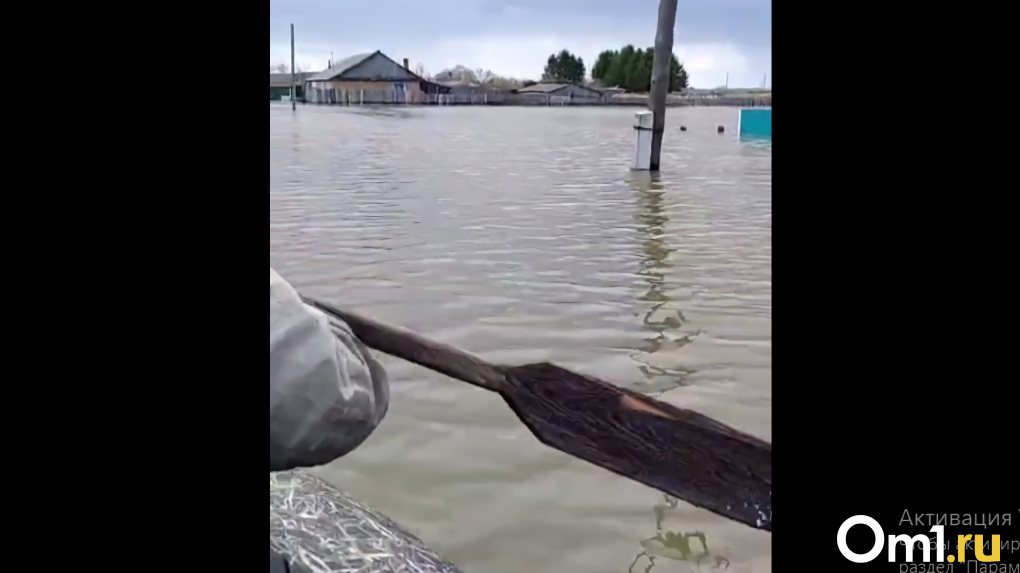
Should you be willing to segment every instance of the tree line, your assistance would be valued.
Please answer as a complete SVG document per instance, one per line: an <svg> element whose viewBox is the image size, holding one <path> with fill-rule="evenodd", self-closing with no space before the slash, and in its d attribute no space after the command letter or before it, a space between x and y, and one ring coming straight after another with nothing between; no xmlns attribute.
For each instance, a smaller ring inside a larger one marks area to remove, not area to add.
<svg viewBox="0 0 1020 573"><path fill-rule="evenodd" d="M583 84L587 76L587 68L582 58L574 55L566 50L564 50L558 54L554 54L549 57L542 79L545 82L552 82L578 84Z"/></svg>
<svg viewBox="0 0 1020 573"><path fill-rule="evenodd" d="M619 87L630 93L650 93L654 56L654 48L640 50L630 45L618 50L611 50L601 53L591 71L592 79L600 81L605 87ZM583 59L565 50L549 57L542 81L583 84L588 76L588 70ZM670 93L677 92L689 88L689 75L674 53L671 64Z"/></svg>

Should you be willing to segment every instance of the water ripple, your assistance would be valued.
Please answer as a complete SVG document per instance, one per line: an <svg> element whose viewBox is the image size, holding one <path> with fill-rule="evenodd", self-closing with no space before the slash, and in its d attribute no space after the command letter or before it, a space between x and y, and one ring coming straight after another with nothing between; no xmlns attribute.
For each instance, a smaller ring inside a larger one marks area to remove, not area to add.
<svg viewBox="0 0 1020 573"><path fill-rule="evenodd" d="M672 110L663 162L668 168L659 181L629 172L633 109L298 109L270 106L270 263L303 290L505 363L551 360L694 408L771 439L772 147L748 146L716 133L716 125L736 126L734 109ZM656 497L647 490L539 446L498 399L410 366L388 360L394 385L393 413L370 443L326 472L329 477L402 522L467 571L506 572L625 573ZM770 571L771 539L694 510L684 513L684 524L720 540L735 570Z"/></svg>

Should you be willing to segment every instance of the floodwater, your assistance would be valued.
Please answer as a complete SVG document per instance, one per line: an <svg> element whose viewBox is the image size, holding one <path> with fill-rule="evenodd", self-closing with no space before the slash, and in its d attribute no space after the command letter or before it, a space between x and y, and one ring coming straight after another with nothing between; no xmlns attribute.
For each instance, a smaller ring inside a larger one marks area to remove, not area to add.
<svg viewBox="0 0 1020 573"><path fill-rule="evenodd" d="M656 395L771 441L772 259L772 150L735 142L737 110L720 108L671 109L661 181L630 172L634 108L300 108L270 105L270 264L304 292L510 365L548 361ZM692 553L649 559L641 542L657 536L657 515L663 518L663 533L704 533L711 556L700 563L700 571L771 572L771 536L684 505L674 508L663 495L540 445L497 396L387 357L392 383L392 408L383 426L362 448L322 472L327 479L400 522L467 573L666 573L695 571L700 541L690 543Z"/></svg>

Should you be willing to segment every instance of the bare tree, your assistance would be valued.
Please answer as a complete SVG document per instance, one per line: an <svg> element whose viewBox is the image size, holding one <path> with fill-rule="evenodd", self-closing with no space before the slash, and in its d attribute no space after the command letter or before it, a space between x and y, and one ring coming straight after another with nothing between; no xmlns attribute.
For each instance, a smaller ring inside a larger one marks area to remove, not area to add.
<svg viewBox="0 0 1020 573"><path fill-rule="evenodd" d="M523 80L492 75L488 79L485 83L485 85L489 85L496 89L506 91L523 88L528 84L528 80Z"/></svg>
<svg viewBox="0 0 1020 573"><path fill-rule="evenodd" d="M473 70L461 65L451 68L435 75L434 81L449 83L455 83L463 85L481 85L488 86L501 91L508 91L525 87L526 81L513 78L503 77L483 69Z"/></svg>

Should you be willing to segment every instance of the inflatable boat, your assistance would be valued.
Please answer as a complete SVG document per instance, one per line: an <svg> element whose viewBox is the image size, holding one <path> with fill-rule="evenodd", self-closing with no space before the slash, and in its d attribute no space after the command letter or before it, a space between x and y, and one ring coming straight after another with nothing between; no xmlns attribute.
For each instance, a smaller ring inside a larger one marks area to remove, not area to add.
<svg viewBox="0 0 1020 573"><path fill-rule="evenodd" d="M270 474L270 548L290 558L292 562L311 573L389 572L400 573L463 573L427 548L423 542L377 511L355 500L349 495L331 486L319 478L303 471Z"/></svg>

